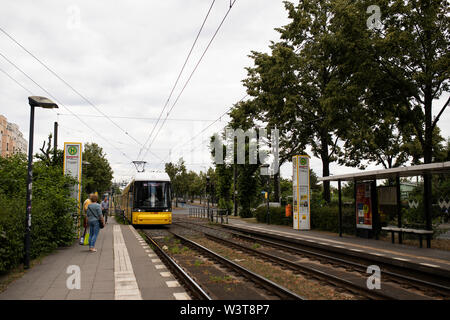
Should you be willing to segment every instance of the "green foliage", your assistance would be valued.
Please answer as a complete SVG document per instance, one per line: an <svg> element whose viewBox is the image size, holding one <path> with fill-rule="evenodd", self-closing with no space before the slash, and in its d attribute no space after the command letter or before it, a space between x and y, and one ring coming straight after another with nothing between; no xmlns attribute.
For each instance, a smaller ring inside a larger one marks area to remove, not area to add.
<svg viewBox="0 0 450 320"><path fill-rule="evenodd" d="M93 192L97 192L101 196L105 191L109 191L112 183L113 173L105 154L100 146L95 143L86 143L84 147L83 156L83 161L86 161L90 163L89 165L83 165L83 189L85 193L83 199L88 196L85 195Z"/></svg>
<svg viewBox="0 0 450 320"><path fill-rule="evenodd" d="M285 212L285 208L283 207L269 207L270 222L271 224L280 225L293 225L293 220L292 216L290 217L286 217ZM267 219L267 207L265 206L261 206L256 209L254 213L256 218L258 222L266 223Z"/></svg>
<svg viewBox="0 0 450 320"><path fill-rule="evenodd" d="M323 207L317 206L311 208L311 228L326 231L338 233L339 231L339 209L337 203L332 203ZM343 206L342 210L343 232L349 234L354 234L356 225L355 219L355 212L353 206Z"/></svg>
<svg viewBox="0 0 450 320"><path fill-rule="evenodd" d="M73 219L71 214L76 211L76 203L70 196L69 186L76 182L72 178L63 176L61 167L42 160L34 163L33 172L32 218L30 258L35 258L60 246L69 245L73 242L75 234ZM7 158L0 158L0 272L5 272L22 262L23 254L25 223L26 180L27 162L25 155L18 154Z"/></svg>

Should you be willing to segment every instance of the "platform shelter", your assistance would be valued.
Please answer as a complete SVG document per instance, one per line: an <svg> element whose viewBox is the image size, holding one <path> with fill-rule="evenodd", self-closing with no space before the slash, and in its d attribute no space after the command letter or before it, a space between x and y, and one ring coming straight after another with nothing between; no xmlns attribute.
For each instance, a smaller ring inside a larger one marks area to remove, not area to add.
<svg viewBox="0 0 450 320"><path fill-rule="evenodd" d="M431 220L431 182L428 188L424 186L424 212L426 224L426 230L419 231L415 232L410 229L402 229L402 223L400 181L401 177L426 176L430 177L436 174L450 174L450 161L444 162L427 164L370 171L362 171L354 173L324 177L319 178L318 181L334 181L338 182L339 203L339 234L342 238L342 200L341 181L354 181L355 220L357 235L364 237L375 237L377 240L381 229L380 216L378 210L378 201L377 180L386 179L395 180L395 192L390 195L396 205L397 214L398 228L385 229L392 232L394 238L394 231L398 231L399 237L399 243L402 243L402 232L410 230L414 233L427 236L427 247L430 248L431 244L432 225Z"/></svg>

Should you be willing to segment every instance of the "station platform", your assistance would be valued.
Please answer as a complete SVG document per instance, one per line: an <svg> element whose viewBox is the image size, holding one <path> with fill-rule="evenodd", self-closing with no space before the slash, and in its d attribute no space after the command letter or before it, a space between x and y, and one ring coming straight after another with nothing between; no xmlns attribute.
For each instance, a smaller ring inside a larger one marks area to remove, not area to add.
<svg viewBox="0 0 450 320"><path fill-rule="evenodd" d="M450 277L450 251L441 250L430 248L423 248L402 244L393 244L389 241L360 238L355 236L343 235L343 237L331 233L308 230L296 230L288 226L270 225L262 223L249 222L239 218L229 218L229 226L233 227L249 229L256 232L268 233L272 236L287 237L295 241L299 241L318 248L322 247L327 250L350 253L356 256L365 256L374 260L401 266L408 266L423 271L431 273L440 273Z"/></svg>
<svg viewBox="0 0 450 320"><path fill-rule="evenodd" d="M50 300L190 300L189 296L171 273L159 259L155 253L132 226L118 224L113 217L109 217L106 227L101 229L96 244L97 253L89 252L88 246L79 245L78 239L72 246L58 249L44 258L41 263L26 271L24 275L10 284L0 295L0 300L37 300L41 299ZM79 281L80 287L76 288L75 274L73 270L78 268L80 277Z"/></svg>

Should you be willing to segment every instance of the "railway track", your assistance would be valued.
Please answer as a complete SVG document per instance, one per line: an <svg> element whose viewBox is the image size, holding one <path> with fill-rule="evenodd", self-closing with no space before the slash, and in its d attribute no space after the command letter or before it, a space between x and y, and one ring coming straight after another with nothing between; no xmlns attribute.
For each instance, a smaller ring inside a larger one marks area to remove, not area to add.
<svg viewBox="0 0 450 320"><path fill-rule="evenodd" d="M202 256L211 259L220 265L219 269L231 269L238 277L245 278L247 282L250 282L256 285L257 290L264 290L269 294L256 297L259 299L266 297L270 299L276 298L286 300L304 300L304 298L273 282L245 268L209 249L172 231L167 230L172 236L178 239L192 249ZM189 268L187 264L182 267L164 251L155 239L145 229L144 233L148 241L154 245L157 249L157 254L167 263L169 268L173 271L186 287L193 297L198 299L209 300L214 299L202 287L208 287L208 283L205 282L200 284L198 280L194 280L189 274ZM248 289L248 284L243 284L244 287ZM248 297L248 299L254 299L255 297ZM219 295L217 298L221 298Z"/></svg>
<svg viewBox="0 0 450 320"><path fill-rule="evenodd" d="M208 293L205 292L201 287L190 275L169 256L158 244L151 236L144 232L145 237L149 243L151 243L155 249L156 253L165 264L172 272L183 284L190 294L192 298L200 300L212 300Z"/></svg>
<svg viewBox="0 0 450 320"><path fill-rule="evenodd" d="M420 279L383 269L383 290L368 290L365 281L368 276L366 272L368 264L366 265L343 258L325 254L311 249L298 247L291 242L282 243L278 241L269 240L261 236L247 235L235 231L183 221L176 224L184 227L188 224L205 233L205 236L214 241L245 251L250 254L264 258L295 271L313 276L336 286L340 286L354 293L359 294L370 299L450 299L450 288L445 285ZM245 244L257 243L271 249L275 249L280 252L265 252L261 250L257 250L250 245ZM299 263L295 261L295 257L305 257L319 262L319 264ZM343 267L348 271L360 276L350 276L344 272L334 272L334 269ZM223 234L233 237L233 241L217 236L218 231ZM205 232L205 228L216 233ZM329 267L320 269L321 264ZM240 239L242 243L238 243L235 239ZM286 253L290 254L286 259Z"/></svg>

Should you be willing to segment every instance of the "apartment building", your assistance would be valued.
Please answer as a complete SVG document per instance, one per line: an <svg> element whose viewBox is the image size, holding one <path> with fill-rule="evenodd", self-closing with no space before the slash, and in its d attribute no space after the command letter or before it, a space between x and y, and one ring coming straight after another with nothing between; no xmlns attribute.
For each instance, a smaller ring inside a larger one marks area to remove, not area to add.
<svg viewBox="0 0 450 320"><path fill-rule="evenodd" d="M27 153L27 149L28 143L26 139L24 139L23 135L19 128L18 124L8 122L6 117L0 114L0 157L8 156L19 152L23 153Z"/></svg>

